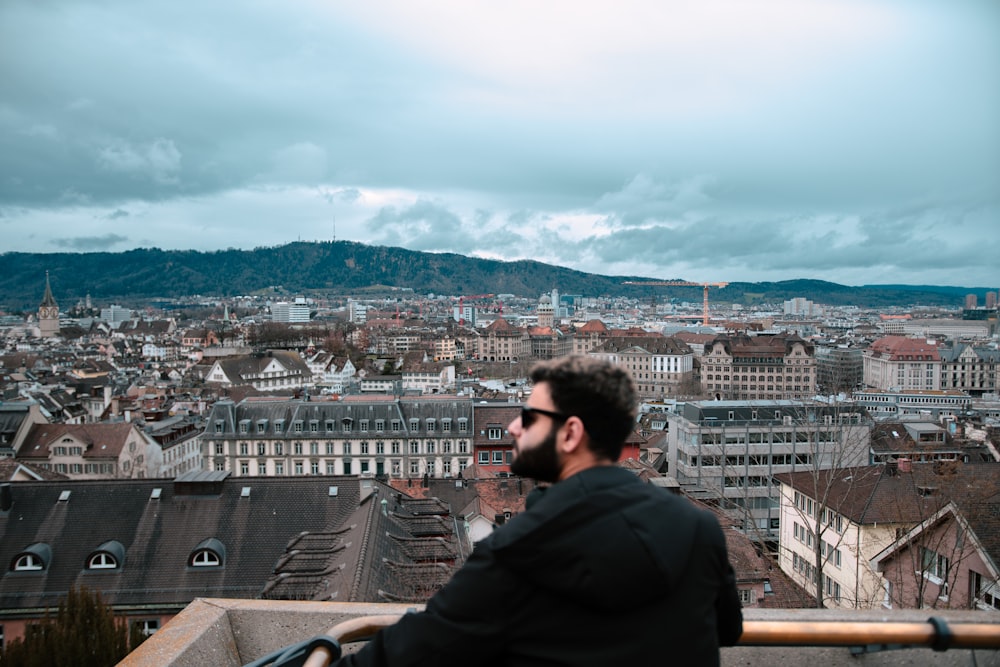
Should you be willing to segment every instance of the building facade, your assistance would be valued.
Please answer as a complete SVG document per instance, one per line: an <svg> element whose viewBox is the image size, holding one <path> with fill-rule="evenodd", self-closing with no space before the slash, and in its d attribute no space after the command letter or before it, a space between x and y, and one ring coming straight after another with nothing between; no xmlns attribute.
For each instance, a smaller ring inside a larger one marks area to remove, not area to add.
<svg viewBox="0 0 1000 667"><path fill-rule="evenodd" d="M742 528L755 539L767 540L776 539L779 526L779 493L772 481L773 475L786 472L823 469L868 463L871 424L860 407L800 401L696 401L679 404L676 413L668 414L667 445L668 472L682 485L714 498L724 505L743 511Z"/></svg>
<svg viewBox="0 0 1000 667"><path fill-rule="evenodd" d="M640 397L645 400L655 400L675 395L693 384L693 352L686 344L676 338L658 336L654 337L611 337L600 346L590 351L589 355L608 361L625 369L634 381Z"/></svg>
<svg viewBox="0 0 1000 667"><path fill-rule="evenodd" d="M794 334L769 334L751 335L739 333L718 335L705 349L701 366L702 387L705 392L721 400L772 400L808 398L816 393L816 368L813 344Z"/></svg>
<svg viewBox="0 0 1000 667"><path fill-rule="evenodd" d="M238 403L223 401L217 402L207 417L207 426L201 438L202 455L207 469L230 472L234 476L364 475L384 477L454 477L473 464L472 402L470 398L451 397L394 398L365 396L331 400L245 400Z"/></svg>
<svg viewBox="0 0 1000 667"><path fill-rule="evenodd" d="M870 347L864 351L863 360L864 384L869 388L888 390L913 390L924 391L941 389L940 376L940 357L937 345L932 341L896 336L887 336L874 341Z"/></svg>

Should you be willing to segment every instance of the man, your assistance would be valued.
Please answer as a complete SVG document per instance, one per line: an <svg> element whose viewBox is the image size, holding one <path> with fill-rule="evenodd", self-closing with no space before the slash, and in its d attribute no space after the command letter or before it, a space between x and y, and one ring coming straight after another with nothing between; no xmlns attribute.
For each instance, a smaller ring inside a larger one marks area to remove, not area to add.
<svg viewBox="0 0 1000 667"><path fill-rule="evenodd" d="M634 474L614 464L635 424L637 396L629 374L610 363L574 355L541 364L532 370L533 389L520 415L508 427L516 442L511 471L552 485L528 498L527 509L479 543L466 563L427 604L424 612L404 616L398 623L378 633L358 654L344 657L338 664L397 667L405 665L594 665L718 665L720 645L734 645L743 630L740 605L722 531L713 515L684 499L640 481Z"/></svg>

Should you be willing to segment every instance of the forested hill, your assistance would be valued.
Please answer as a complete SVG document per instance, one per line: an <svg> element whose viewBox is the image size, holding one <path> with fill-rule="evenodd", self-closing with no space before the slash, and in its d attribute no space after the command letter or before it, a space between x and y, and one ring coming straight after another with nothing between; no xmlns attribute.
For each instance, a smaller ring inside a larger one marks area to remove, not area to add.
<svg viewBox="0 0 1000 667"><path fill-rule="evenodd" d="M298 242L276 247L208 252L141 249L117 253L0 253L0 310L35 310L43 297L45 272L49 272L54 297L65 310L88 294L95 300L126 302L196 295L231 296L270 292L293 295L353 293L375 286L410 288L419 294L433 293L446 295L505 294L533 297L557 287L561 293L589 296L622 295L647 299L701 301L701 287L623 286L625 281L685 280L684 276L609 276L582 272L533 261L506 262L341 241L335 242ZM978 293L981 303L986 289L924 286L846 286L813 279L763 283L730 283L726 289L711 288L712 303L773 304L799 296L822 304L870 307L919 304L960 307L966 293Z"/></svg>

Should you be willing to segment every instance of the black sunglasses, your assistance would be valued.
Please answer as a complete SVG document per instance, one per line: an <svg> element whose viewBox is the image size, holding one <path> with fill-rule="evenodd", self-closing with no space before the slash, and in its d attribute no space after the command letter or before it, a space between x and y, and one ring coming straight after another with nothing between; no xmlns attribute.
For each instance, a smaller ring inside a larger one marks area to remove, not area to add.
<svg viewBox="0 0 1000 667"><path fill-rule="evenodd" d="M535 422L539 415L543 415L548 416L554 420L565 421L569 419L571 415L566 415L558 412L527 406L522 406L520 415L522 428L527 429Z"/></svg>

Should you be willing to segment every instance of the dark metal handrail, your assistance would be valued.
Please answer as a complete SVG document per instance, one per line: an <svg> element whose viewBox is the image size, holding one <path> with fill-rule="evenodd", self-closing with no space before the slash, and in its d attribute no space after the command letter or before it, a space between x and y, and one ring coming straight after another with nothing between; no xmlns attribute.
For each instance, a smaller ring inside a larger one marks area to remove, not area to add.
<svg viewBox="0 0 1000 667"><path fill-rule="evenodd" d="M1000 649L1000 623L947 623L939 617L932 617L925 622L790 621L743 621L743 630L738 646L838 646L851 647L877 645L933 648L937 652L952 648L975 649ZM273 665L277 667L328 667L332 661L340 657L340 645L368 640L380 630L397 622L402 615L381 615L354 618L332 626L322 638L333 641L328 646L321 642L300 659L278 662L279 652L247 666ZM300 645L308 647L310 639Z"/></svg>

